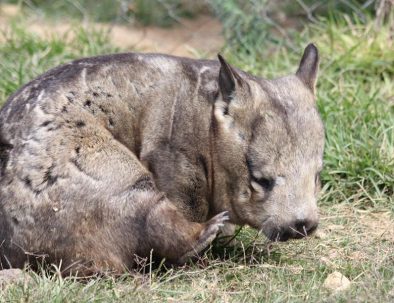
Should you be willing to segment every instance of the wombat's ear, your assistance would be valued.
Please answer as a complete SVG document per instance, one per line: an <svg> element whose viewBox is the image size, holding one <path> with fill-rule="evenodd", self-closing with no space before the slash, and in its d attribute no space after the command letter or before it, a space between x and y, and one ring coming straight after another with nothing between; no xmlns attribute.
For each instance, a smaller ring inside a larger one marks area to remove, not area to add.
<svg viewBox="0 0 394 303"><path fill-rule="evenodd" d="M242 78L235 69L230 66L220 54L217 55L221 65L219 75L219 88L222 94L224 101L229 102L231 101L234 91L235 93L236 88L242 86L244 82Z"/></svg>
<svg viewBox="0 0 394 303"><path fill-rule="evenodd" d="M311 43L305 49L298 69L296 74L313 93L315 93L315 85L316 83L319 64L319 55L318 50L315 45Z"/></svg>

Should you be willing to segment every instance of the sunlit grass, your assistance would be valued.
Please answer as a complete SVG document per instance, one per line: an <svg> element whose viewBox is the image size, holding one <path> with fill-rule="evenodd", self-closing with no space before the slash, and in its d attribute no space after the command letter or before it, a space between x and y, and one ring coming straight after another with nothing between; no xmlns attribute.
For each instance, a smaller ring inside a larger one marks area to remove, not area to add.
<svg viewBox="0 0 394 303"><path fill-rule="evenodd" d="M325 190L331 194L322 196L324 203L330 204L345 200L363 207L388 207L394 209L393 197L394 193L394 86L392 80L394 76L394 42L389 28L374 29L372 22L365 24L358 23L347 18L332 18L323 20L317 25L312 25L294 39L298 48L297 52L280 45L276 47L277 51L268 53L265 57L259 54L243 55L228 49L227 55L235 65L242 66L248 71L270 78L295 71L303 49L308 42L314 42L320 50L321 66L317 88L318 105L326 127L325 169L322 176Z"/></svg>

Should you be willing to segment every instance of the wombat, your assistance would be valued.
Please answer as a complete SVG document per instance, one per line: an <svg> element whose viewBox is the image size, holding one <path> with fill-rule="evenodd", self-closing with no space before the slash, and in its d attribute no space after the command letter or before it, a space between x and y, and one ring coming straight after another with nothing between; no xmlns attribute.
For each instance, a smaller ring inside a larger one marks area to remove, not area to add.
<svg viewBox="0 0 394 303"><path fill-rule="evenodd" d="M315 90L319 59L317 47L311 44L306 47L296 74L268 81L232 67L219 55L219 60L196 60L159 54L124 53L81 59L52 69L24 86L10 97L0 112L0 244L1 268L22 267L43 257L45 262L61 264L63 271L84 274L107 272L120 273L135 266L137 257L155 256L176 264L183 263L206 248L217 235L223 224L248 225L262 231L269 239L282 241L305 236L313 231L318 223L317 195L324 147L324 128L316 107Z"/></svg>

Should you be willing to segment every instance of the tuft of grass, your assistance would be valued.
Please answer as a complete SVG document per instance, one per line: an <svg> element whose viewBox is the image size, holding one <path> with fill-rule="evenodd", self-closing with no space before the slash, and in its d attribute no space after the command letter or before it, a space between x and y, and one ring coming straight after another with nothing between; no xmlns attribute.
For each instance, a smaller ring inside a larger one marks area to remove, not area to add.
<svg viewBox="0 0 394 303"><path fill-rule="evenodd" d="M181 22L181 18L191 18L205 10L205 3L201 1L179 0L135 0L129 7L130 15L142 25L152 25L164 27L168 27Z"/></svg>
<svg viewBox="0 0 394 303"><path fill-rule="evenodd" d="M322 177L324 193L322 203L331 204L343 201L354 203L362 208L375 207L394 209L394 87L391 80L394 76L394 43L390 29L386 27L376 30L371 22L365 24L354 18L331 16L307 28L293 40L297 51L283 45L275 47L276 51L267 52L264 56L257 52L248 54L234 52L231 48L227 48L227 55L231 62L253 73L265 76L269 78L289 73L289 66L294 66L301 56L303 49L308 42L314 42L320 50L321 66L317 89L318 106L326 127L325 168Z"/></svg>
<svg viewBox="0 0 394 303"><path fill-rule="evenodd" d="M394 55L392 51L394 43L388 27L376 31L371 24L365 25L345 19L326 20L327 27L315 26L310 29L318 35L315 39L319 45L324 59L321 71L321 77L319 89L319 107L326 125L327 140L325 157L326 169L324 176L328 190L340 191L336 194L331 196L327 201L332 203L342 197L364 208L371 207L388 207L394 210L393 200L394 190L394 88L391 82L394 76Z"/></svg>

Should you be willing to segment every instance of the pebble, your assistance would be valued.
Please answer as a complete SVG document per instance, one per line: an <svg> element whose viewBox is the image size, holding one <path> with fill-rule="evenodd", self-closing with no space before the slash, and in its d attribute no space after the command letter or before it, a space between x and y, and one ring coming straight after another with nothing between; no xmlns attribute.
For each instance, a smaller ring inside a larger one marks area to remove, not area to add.
<svg viewBox="0 0 394 303"><path fill-rule="evenodd" d="M349 288L351 284L350 280L339 272L335 271L327 276L326 280L324 281L323 286L327 289L331 291L336 292L345 290Z"/></svg>

